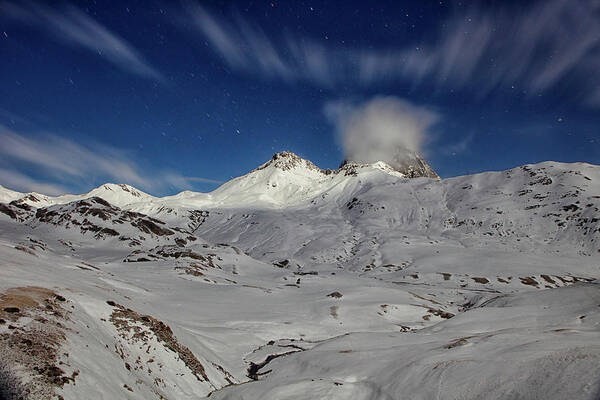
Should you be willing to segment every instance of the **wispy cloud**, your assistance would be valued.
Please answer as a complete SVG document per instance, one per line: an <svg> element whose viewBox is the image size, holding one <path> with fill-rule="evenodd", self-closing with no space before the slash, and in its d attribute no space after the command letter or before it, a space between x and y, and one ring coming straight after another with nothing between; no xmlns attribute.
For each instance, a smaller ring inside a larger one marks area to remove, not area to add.
<svg viewBox="0 0 600 400"><path fill-rule="evenodd" d="M58 195L67 193L68 190L63 186L56 184L46 183L35 180L28 176L16 171L0 168L0 181L4 187L5 186L17 191L28 192L36 192L49 195Z"/></svg>
<svg viewBox="0 0 600 400"><path fill-rule="evenodd" d="M281 51L260 27L254 27L240 16L236 15L233 21L229 22L215 17L198 4L188 3L186 12L191 16L195 26L224 59L231 68L238 70L251 70L262 74L266 76L282 78L286 80L295 79L297 71L296 66L289 64L289 60L284 60Z"/></svg>
<svg viewBox="0 0 600 400"><path fill-rule="evenodd" d="M164 77L128 42L114 33L74 6L66 6L61 9L50 8L39 3L27 2L13 3L7 2L2 4L2 16L6 16L12 21L28 25L46 32L56 39L69 45L81 47L88 50L112 63L123 70L142 77L164 82Z"/></svg>
<svg viewBox="0 0 600 400"><path fill-rule="evenodd" d="M149 171L133 160L132 154L109 146L96 144L92 146L82 145L62 137L47 133L22 135L0 125L0 158L3 169L0 175L0 183L21 190L32 190L50 194L63 192L64 187L77 183L89 186L91 182L98 184L108 180L120 183L126 183L150 191L160 191L174 188L179 190L190 188L195 182L216 183L220 182L198 177L185 177L171 171ZM15 167L17 163L29 170L35 171L47 177L48 182L39 182L17 171Z"/></svg>
<svg viewBox="0 0 600 400"><path fill-rule="evenodd" d="M550 0L515 6L496 6L457 12L440 23L438 32L411 44L398 37L398 46L389 47L349 48L339 44L334 46L326 41L290 35L269 36L261 27L253 25L234 12L230 18L217 17L198 4L189 6L188 12L201 35L233 70L256 74L265 78L280 79L288 82L305 81L322 86L350 85L355 84L368 86L399 81L418 86L426 83L440 90L469 90L482 97L500 87L508 88L515 86L531 94L536 94L568 82L579 100L589 105L596 105L600 85L600 8L597 1L581 0Z"/></svg>

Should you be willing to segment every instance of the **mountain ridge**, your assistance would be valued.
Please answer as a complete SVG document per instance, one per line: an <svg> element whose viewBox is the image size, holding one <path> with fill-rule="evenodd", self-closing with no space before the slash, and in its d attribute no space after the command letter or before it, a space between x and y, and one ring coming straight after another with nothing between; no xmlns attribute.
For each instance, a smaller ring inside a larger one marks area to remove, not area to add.
<svg viewBox="0 0 600 400"><path fill-rule="evenodd" d="M105 183L83 194L65 194L57 196L52 196L31 192L19 192L0 186L0 202L20 201L34 207L46 206L54 204L63 204L76 200L98 196L120 207L145 200L159 202L163 200L184 199L196 199L204 206L209 205L217 193L224 187L232 186L234 182L238 182L244 178L264 170L272 168L277 171L289 172L300 169L309 171L308 178L315 180L336 175L357 176L357 171L376 169L399 178L410 178L411 170L413 179L423 177L434 179L441 179L428 165L420 156L416 158L424 163L420 172L409 169L402 172L383 161L367 164L360 163L344 160L337 170L325 169L320 168L310 161L288 151L284 151L274 154L272 158L246 174L232 179L211 192L197 192L188 190L172 195L160 197L153 196L127 184ZM552 161L545 161L534 164L527 164L509 169L505 171L517 168L552 163L568 165L594 165L581 162L571 163L563 163ZM444 178L443 180L454 179L460 177ZM490 172L501 172L499 171L486 171ZM282 182L276 182L277 186ZM307 181L304 185L308 185Z"/></svg>
<svg viewBox="0 0 600 400"><path fill-rule="evenodd" d="M497 236L517 247L519 241L538 241L543 248L556 241L571 241L577 251L590 255L599 251L596 239L600 231L599 219L596 214L600 208L598 200L600 195L600 167L583 163L570 164L551 162L533 164L498 172L488 172L440 180L423 178L408 179L383 163L364 165L349 163L334 173L327 173L307 161L288 153L282 157L278 156L247 174L233 179L211 193L183 192L177 195L160 198L148 195L126 185L104 185L81 196L58 196L55 204L49 196L44 202L31 200L31 195L3 204L0 210L5 214L23 220L30 219L35 210L97 197L121 209L163 220L169 224L185 229L191 226L206 234L205 227L212 226L218 231L217 218L212 216L201 228L199 223L206 220L207 210L218 210L221 215L235 214L237 210L344 210L342 214L350 213L355 221L388 215L391 221L402 221L404 229L416 229L424 234L435 235L452 232L468 235ZM230 242L235 238L225 234L219 240ZM262 237L263 233L252 228L256 237ZM254 213L250 212L246 218L252 222ZM256 249L264 247L256 243Z"/></svg>

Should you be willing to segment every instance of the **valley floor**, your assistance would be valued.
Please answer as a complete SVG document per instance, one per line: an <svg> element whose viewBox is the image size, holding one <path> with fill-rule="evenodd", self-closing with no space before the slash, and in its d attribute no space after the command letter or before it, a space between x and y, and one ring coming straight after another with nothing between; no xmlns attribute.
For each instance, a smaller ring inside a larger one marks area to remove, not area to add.
<svg viewBox="0 0 600 400"><path fill-rule="evenodd" d="M599 277L598 259L548 256L498 250L490 247L461 247L451 242L430 244L417 241L403 249L405 264L343 268L336 264L295 265L291 262L276 265L251 258L238 248L227 245L197 244L186 255L164 255L177 250L169 248L156 260L134 262L129 250L109 248L80 248L38 236L39 231L3 221L0 243L2 305L0 335L3 369L0 374L6 391L28 391L32 398L50 398L53 392L65 398L166 398L278 399L525 398L569 398L596 399L600 393L600 285L591 281Z"/></svg>

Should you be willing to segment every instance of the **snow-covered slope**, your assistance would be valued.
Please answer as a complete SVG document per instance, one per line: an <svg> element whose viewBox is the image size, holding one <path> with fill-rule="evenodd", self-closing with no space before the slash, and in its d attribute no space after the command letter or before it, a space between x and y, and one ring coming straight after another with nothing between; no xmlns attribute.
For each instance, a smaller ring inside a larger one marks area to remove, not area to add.
<svg viewBox="0 0 600 400"><path fill-rule="evenodd" d="M6 188L0 185L0 202L7 203L11 201L16 200L22 197L24 193L17 192Z"/></svg>
<svg viewBox="0 0 600 400"><path fill-rule="evenodd" d="M354 163L347 163L338 170L323 170L317 167L309 161L301 158L292 153L284 152L275 154L271 160L245 175L231 180L210 193L198 193L187 191L174 196L166 197L149 201L141 201L130 205L130 208L145 212L155 212L161 207L220 208L279 208L297 205L305 202L327 191L342 192L347 185L351 185L362 179L366 180L377 179L373 176L398 178L404 176L385 163L381 162L363 165Z"/></svg>
<svg viewBox="0 0 600 400"><path fill-rule="evenodd" d="M9 203L7 202L16 201L37 208L45 207L58 204L64 204L75 201L97 197L105 200L118 207L122 207L132 203L143 201L151 201L154 197L137 189L125 184L117 184L107 183L85 194L77 195L66 194L54 197L33 192L29 193L21 193L10 190L0 186L0 202Z"/></svg>
<svg viewBox="0 0 600 400"><path fill-rule="evenodd" d="M600 392L596 366L600 360L600 211L600 166L550 162L444 180L407 177L385 163L348 164L336 171L325 171L290 153L280 153L258 168L206 194L187 192L158 199L128 186L105 185L87 194L53 197L0 190L0 399L20 395L30 398L178 399L210 397L220 399L308 399L493 398L597 399Z"/></svg>
<svg viewBox="0 0 600 400"><path fill-rule="evenodd" d="M419 153L411 152L404 150L385 163L390 167L403 175L410 178L415 178L424 177L426 178L441 179L437 174ZM353 162L348 160L344 160L341 166Z"/></svg>
<svg viewBox="0 0 600 400"><path fill-rule="evenodd" d="M125 184L117 184L107 183L89 192L81 197L84 198L99 197L118 207L122 207L132 203L143 201L151 201L154 197L137 189ZM74 200L61 196L59 201L63 204Z"/></svg>

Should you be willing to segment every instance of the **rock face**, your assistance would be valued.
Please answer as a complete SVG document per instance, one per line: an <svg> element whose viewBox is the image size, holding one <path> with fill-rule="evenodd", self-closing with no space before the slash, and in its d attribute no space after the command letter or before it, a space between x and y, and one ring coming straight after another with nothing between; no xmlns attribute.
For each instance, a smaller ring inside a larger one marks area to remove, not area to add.
<svg viewBox="0 0 600 400"><path fill-rule="evenodd" d="M420 154L416 153L406 153L408 154L397 155L391 160L382 160L389 166L396 171L402 173L405 177L412 178L416 178L423 177L435 179L440 179L439 175L434 171ZM340 166L342 168L353 161L344 160Z"/></svg>
<svg viewBox="0 0 600 400"><path fill-rule="evenodd" d="M310 170L321 171L321 169L308 160L304 159L293 153L288 151L282 151L284 152L275 153L269 161L255 169L257 171L267 168L271 166L281 170L286 171L290 170L294 168L302 166Z"/></svg>
<svg viewBox="0 0 600 400"><path fill-rule="evenodd" d="M394 171L402 173L405 177L414 178L425 177L435 179L441 179L438 175L429 165L420 154L412 152L413 153L398 154L391 160L379 160L390 166ZM319 171L328 174L339 172L345 172L345 168L350 164L362 165L374 163L365 163L358 161L356 162L348 160L343 161L338 171L327 170L323 170L307 160L300 157L293 153L288 151L278 153L274 154L271 160L259 167L255 170L261 170L266 168L272 166L285 171L302 166L310 170Z"/></svg>
<svg viewBox="0 0 600 400"><path fill-rule="evenodd" d="M427 177L427 178L440 179L438 175L428 164L420 154L416 153L405 155L397 156L392 160L388 162L390 166L410 178Z"/></svg>

